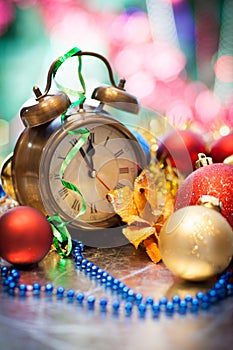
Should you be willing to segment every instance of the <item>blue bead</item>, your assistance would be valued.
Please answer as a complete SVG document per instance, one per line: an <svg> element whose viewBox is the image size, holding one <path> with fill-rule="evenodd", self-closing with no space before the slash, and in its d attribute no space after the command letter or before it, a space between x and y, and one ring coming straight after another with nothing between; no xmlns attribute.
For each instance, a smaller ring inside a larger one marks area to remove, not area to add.
<svg viewBox="0 0 233 350"><path fill-rule="evenodd" d="M89 308L93 308L95 303L95 296L91 295L89 297L88 295L87 302Z"/></svg>
<svg viewBox="0 0 233 350"><path fill-rule="evenodd" d="M166 297L161 297L159 301L159 303L162 307L162 305L166 305L168 301Z"/></svg>
<svg viewBox="0 0 233 350"><path fill-rule="evenodd" d="M106 281L106 285L109 287L111 287L113 282L113 278L110 274L108 277L107 275Z"/></svg>
<svg viewBox="0 0 233 350"><path fill-rule="evenodd" d="M0 198L2 198L6 196L6 194L1 184L0 185Z"/></svg>
<svg viewBox="0 0 233 350"><path fill-rule="evenodd" d="M98 268L97 273L97 275L101 275L102 277L102 275L104 272L105 271L101 268Z"/></svg>
<svg viewBox="0 0 233 350"><path fill-rule="evenodd" d="M39 293L41 289L41 284L36 282L33 284L33 291L37 293Z"/></svg>
<svg viewBox="0 0 233 350"><path fill-rule="evenodd" d="M216 282L214 286L215 289L217 290L223 287L222 286L219 282Z"/></svg>
<svg viewBox="0 0 233 350"><path fill-rule="evenodd" d="M140 304L142 302L143 296L141 293L137 293L135 297L135 300L136 304Z"/></svg>
<svg viewBox="0 0 233 350"><path fill-rule="evenodd" d="M83 301L85 296L84 297L84 293L80 292L76 295L76 299L79 304L82 304Z"/></svg>
<svg viewBox="0 0 233 350"><path fill-rule="evenodd" d="M20 278L20 274L18 270L17 269L13 269L10 271L10 275L15 279L13 280L18 281Z"/></svg>
<svg viewBox="0 0 233 350"><path fill-rule="evenodd" d="M15 289L17 285L18 284L14 281L10 281L8 285L8 289Z"/></svg>
<svg viewBox="0 0 233 350"><path fill-rule="evenodd" d="M61 297L59 298L63 297L65 289L63 286L59 286L58 288L57 286L57 290L56 293L57 297Z"/></svg>
<svg viewBox="0 0 233 350"><path fill-rule="evenodd" d="M81 253L81 248L77 246L77 247L74 248L72 252L73 256L80 255Z"/></svg>
<svg viewBox="0 0 233 350"><path fill-rule="evenodd" d="M172 300L175 305L180 304L181 299L178 295L174 295L172 299Z"/></svg>
<svg viewBox="0 0 233 350"><path fill-rule="evenodd" d="M5 277L6 276L7 276L9 269L7 266L2 266L1 269L1 275Z"/></svg>
<svg viewBox="0 0 233 350"><path fill-rule="evenodd" d="M125 307L125 311L127 315L131 314L133 306L133 304L132 303L128 301L127 303L126 301Z"/></svg>
<svg viewBox="0 0 233 350"><path fill-rule="evenodd" d="M217 293L215 289L210 290L208 291L208 295L210 299L211 304L212 303L214 303L218 300L218 296Z"/></svg>
<svg viewBox="0 0 233 350"><path fill-rule="evenodd" d="M210 305L210 300L208 296L206 295L204 295L202 300L201 307L203 310L208 309Z"/></svg>
<svg viewBox="0 0 233 350"><path fill-rule="evenodd" d="M233 285L231 284L227 284L226 288L226 292L228 296L232 296L233 294Z"/></svg>
<svg viewBox="0 0 233 350"><path fill-rule="evenodd" d="M133 290L131 289L129 289L127 293L127 300L130 301L134 301L135 297L135 294Z"/></svg>
<svg viewBox="0 0 233 350"><path fill-rule="evenodd" d="M159 303L154 303L152 307L152 310L154 314L158 314L160 311L160 307Z"/></svg>
<svg viewBox="0 0 233 350"><path fill-rule="evenodd" d="M118 286L119 293L120 292L122 292L125 286L126 285L122 282L120 282Z"/></svg>
<svg viewBox="0 0 233 350"><path fill-rule="evenodd" d="M86 266L91 268L94 264L92 263L94 262L89 261L88 261L86 265L88 265Z"/></svg>
<svg viewBox="0 0 233 350"><path fill-rule="evenodd" d="M226 279L220 278L218 282L220 285L225 286L226 286L226 282L227 284Z"/></svg>
<svg viewBox="0 0 233 350"><path fill-rule="evenodd" d="M103 270L102 276L103 278L107 278L109 274L108 272L104 271Z"/></svg>
<svg viewBox="0 0 233 350"><path fill-rule="evenodd" d="M53 292L53 288L54 288L53 284L49 283L48 282L45 286L45 291L47 294L51 294Z"/></svg>
<svg viewBox="0 0 233 350"><path fill-rule="evenodd" d="M100 268L96 265L93 265L91 269L92 275L93 273L97 274L97 272L99 269Z"/></svg>
<svg viewBox="0 0 233 350"><path fill-rule="evenodd" d="M198 300L202 300L204 296L204 293L202 292L198 292L196 295L196 296Z"/></svg>
<svg viewBox="0 0 233 350"><path fill-rule="evenodd" d="M169 313L173 313L174 311L174 305L172 301L168 301L166 305L166 312Z"/></svg>
<svg viewBox="0 0 233 350"><path fill-rule="evenodd" d="M102 311L105 311L108 303L108 300L105 298L101 298L99 302L100 308Z"/></svg>
<svg viewBox="0 0 233 350"><path fill-rule="evenodd" d="M123 297L127 297L128 291L129 291L129 287L128 286L124 286L124 288L122 290Z"/></svg>
<svg viewBox="0 0 233 350"><path fill-rule="evenodd" d="M3 282L4 287L5 286L6 286L10 285L8 284L14 281L13 277L12 276L8 276Z"/></svg>
<svg viewBox="0 0 233 350"><path fill-rule="evenodd" d="M191 310L193 311L197 311L199 308L199 300L197 298L193 298L191 306Z"/></svg>
<svg viewBox="0 0 233 350"><path fill-rule="evenodd" d="M117 290L119 287L119 283L120 283L118 279L115 278L113 281L112 285L112 289L115 290Z"/></svg>
<svg viewBox="0 0 233 350"><path fill-rule="evenodd" d="M75 262L77 265L81 265L83 260L83 257L80 255L79 255L75 257Z"/></svg>
<svg viewBox="0 0 233 350"><path fill-rule="evenodd" d="M141 303L141 304L138 305L139 316L141 317L145 316L145 314L147 310L147 309L146 305Z"/></svg>
<svg viewBox="0 0 233 350"><path fill-rule="evenodd" d="M185 296L185 300L187 303L191 303L193 298L192 296L188 294L188 295Z"/></svg>
<svg viewBox="0 0 233 350"><path fill-rule="evenodd" d="M89 272L90 272L94 264L93 263L89 261L88 263L87 261L86 267L86 271Z"/></svg>
<svg viewBox="0 0 233 350"><path fill-rule="evenodd" d="M154 303L154 299L150 296L149 295L146 299L146 304L149 305L153 305Z"/></svg>
<svg viewBox="0 0 233 350"><path fill-rule="evenodd" d="M180 309L187 309L187 302L185 300L181 300L179 305L180 307Z"/></svg>
<svg viewBox="0 0 233 350"><path fill-rule="evenodd" d="M120 303L119 300L115 300L114 302L113 300L112 307L113 311L116 312L118 311L120 307Z"/></svg>
<svg viewBox="0 0 233 350"><path fill-rule="evenodd" d="M73 298L75 294L74 290L73 289L69 289L66 294L67 298L69 299L73 299Z"/></svg>
<svg viewBox="0 0 233 350"><path fill-rule="evenodd" d="M221 288L223 289L219 289L217 293L219 299L224 299L225 298L227 293L226 292L225 288Z"/></svg>
<svg viewBox="0 0 233 350"><path fill-rule="evenodd" d="M107 282L107 278L109 275L105 270L102 274L101 279L101 281L103 284Z"/></svg>
<svg viewBox="0 0 233 350"><path fill-rule="evenodd" d="M27 291L27 285L25 284L21 284L18 286L20 294L25 294Z"/></svg>

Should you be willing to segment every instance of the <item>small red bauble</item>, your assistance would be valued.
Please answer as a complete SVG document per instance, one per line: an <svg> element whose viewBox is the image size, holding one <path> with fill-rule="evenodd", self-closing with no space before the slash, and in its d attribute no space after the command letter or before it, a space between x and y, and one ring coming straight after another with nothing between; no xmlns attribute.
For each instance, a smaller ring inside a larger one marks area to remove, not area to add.
<svg viewBox="0 0 233 350"><path fill-rule="evenodd" d="M229 164L220 163L216 163L205 166L198 169L189 175L184 181L177 192L174 209L177 210L186 206L195 205L199 204L200 199L204 196L210 196L214 197L220 201L222 205L221 213L227 220L233 229L233 165Z"/></svg>
<svg viewBox="0 0 233 350"><path fill-rule="evenodd" d="M157 154L157 158L160 160L168 157L171 161L172 166L177 168L181 173L186 175L190 173L194 170L196 161L198 157L198 153L206 153L206 146L204 141L201 136L197 134L190 130L174 130L176 131L169 132L160 143Z"/></svg>
<svg viewBox="0 0 233 350"><path fill-rule="evenodd" d="M53 235L51 226L44 215L36 209L25 206L19 206L8 211L0 217L0 256L10 263L24 265L36 263L43 259L50 249L53 241Z"/></svg>
<svg viewBox="0 0 233 350"><path fill-rule="evenodd" d="M213 142L211 146L210 155L212 158L214 163L220 163L224 161L224 159L225 159L230 156L233 155L233 132L232 132L226 136L224 136L217 140Z"/></svg>

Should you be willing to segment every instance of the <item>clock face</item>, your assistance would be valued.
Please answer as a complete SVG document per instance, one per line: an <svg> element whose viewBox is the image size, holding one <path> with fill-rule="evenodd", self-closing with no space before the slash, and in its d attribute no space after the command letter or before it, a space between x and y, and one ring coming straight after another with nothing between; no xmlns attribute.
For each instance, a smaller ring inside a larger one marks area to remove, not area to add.
<svg viewBox="0 0 233 350"><path fill-rule="evenodd" d="M125 186L133 187L134 180L145 165L145 158L137 141L123 125L107 117L99 116L95 116L95 118L91 117L77 121L72 120L67 122L52 135L45 147L41 158L39 183L42 200L46 210L50 216L58 214L63 220L71 222L75 225L85 228L97 228L114 226L119 220L106 198L108 191ZM79 142L81 135L71 132L85 127L89 132L88 138L78 150L71 158L68 165L64 167L64 164L67 160L67 156L72 149ZM70 189L63 185L59 174L62 166L64 168L63 179L75 186L81 194L74 190ZM82 214L82 197L86 204L86 210Z"/></svg>

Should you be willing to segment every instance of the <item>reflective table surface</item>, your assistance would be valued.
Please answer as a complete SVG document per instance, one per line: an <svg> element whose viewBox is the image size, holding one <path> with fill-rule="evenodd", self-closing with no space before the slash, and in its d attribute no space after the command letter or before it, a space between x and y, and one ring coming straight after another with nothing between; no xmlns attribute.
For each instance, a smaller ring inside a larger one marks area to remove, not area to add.
<svg viewBox="0 0 233 350"><path fill-rule="evenodd" d="M35 349L49 349L64 350L83 349L87 350L118 349L162 349L185 350L232 349L233 341L233 298L229 297L213 305L207 310L189 311L183 314L177 312L170 314L163 312L153 317L148 309L144 316L139 317L136 309L134 308L131 315L126 314L122 303L118 313L112 312L111 303L115 297L106 286L100 285L95 279L91 278L84 272L76 267L72 258L63 259L53 250L38 264L25 269L20 269L21 283L32 284L37 281L43 284L50 282L56 287L61 285L67 289L71 288L84 293L86 298L90 295L96 296L96 304L94 309L89 309L84 299L83 305L78 304L76 300L61 299L41 293L40 297L31 295L14 297L6 293L1 284L0 291L0 349ZM136 292L151 297L156 301L163 296L169 298L177 294L183 297L188 294L194 295L199 291L206 291L211 288L215 280L202 283L188 283L174 277L161 262L156 265L149 260L144 250L140 248L136 250L131 244L116 248L85 248L84 256L119 279ZM107 311L101 311L98 302L101 297L108 297ZM2 265L6 262L1 261Z"/></svg>

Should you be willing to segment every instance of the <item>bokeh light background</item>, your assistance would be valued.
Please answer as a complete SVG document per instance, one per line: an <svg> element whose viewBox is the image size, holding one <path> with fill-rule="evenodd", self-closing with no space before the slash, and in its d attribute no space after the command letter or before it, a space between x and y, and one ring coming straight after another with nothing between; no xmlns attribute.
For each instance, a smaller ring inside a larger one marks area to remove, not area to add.
<svg viewBox="0 0 233 350"><path fill-rule="evenodd" d="M205 136L207 140L226 135L233 130L233 29L232 23L233 0L72 0L0 0L0 164L12 150L23 126L18 114L22 104L32 96L32 87L38 84L43 91L45 86L48 69L53 60L57 58L76 45L82 50L98 52L108 58L118 78L125 77L127 91L137 96L142 105L158 112L165 117L174 128L190 127ZM109 83L105 68L100 61L88 58L83 72L90 91L103 83ZM62 77L66 85L72 86L78 80L72 64L67 64Z"/></svg>

